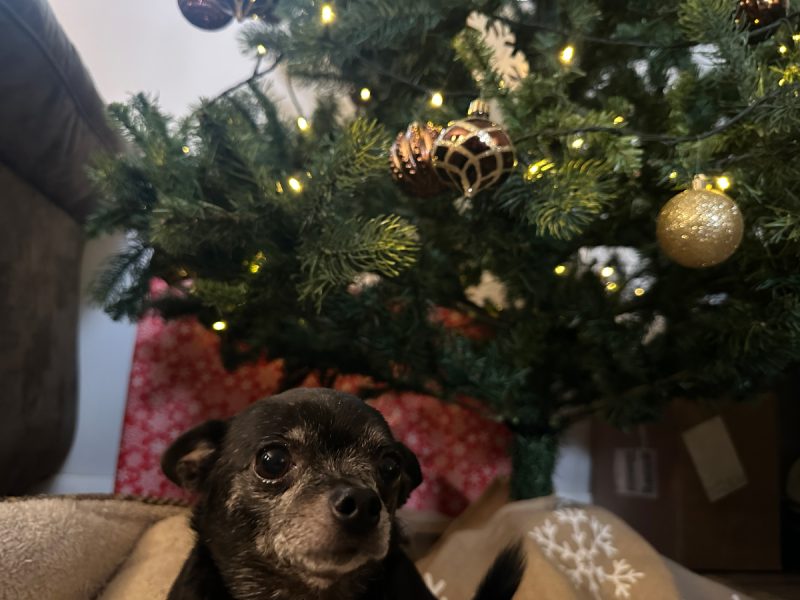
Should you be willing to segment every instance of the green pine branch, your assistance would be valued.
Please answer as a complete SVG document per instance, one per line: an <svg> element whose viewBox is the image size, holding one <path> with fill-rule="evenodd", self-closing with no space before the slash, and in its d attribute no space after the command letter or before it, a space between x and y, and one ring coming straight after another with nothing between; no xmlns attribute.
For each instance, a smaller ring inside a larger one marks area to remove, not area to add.
<svg viewBox="0 0 800 600"><path fill-rule="evenodd" d="M311 299L319 306L329 292L338 287L344 287L354 282L357 276L364 273L375 273L388 277L395 277L414 264L419 245L415 228L399 217L389 216L366 220L360 219L325 224L315 239L306 241L300 250L300 261L305 277L299 288L301 299Z"/></svg>
<svg viewBox="0 0 800 600"><path fill-rule="evenodd" d="M220 349L227 367L266 353L284 359L292 381L315 367L330 373L364 373L398 388L437 393L451 400L471 394L522 435L559 432L577 419L596 413L624 426L654 418L676 394L695 399L746 394L769 385L799 358L797 259L800 253L800 162L791 159L800 151L799 52L795 17L755 33L733 22L736 7L727 0L532 1L500 0L390 3L386 0L336 3L336 21L321 24L317 2L302 0L278 5L282 24L250 24L242 41L253 55L259 44L297 80L314 81L321 93L307 132L280 115L270 94L253 78L199 104L188 117L174 120L144 95L109 109L131 149L122 156L100 157L92 172L100 203L89 225L92 233L132 231L133 247L108 265L95 290L111 315L139 315L149 305L166 317L193 314L205 325L226 320ZM441 124L460 118L479 92L503 109L496 116L515 142L518 163L504 185L479 192L468 207L455 205L458 190L430 198L405 197L390 181L386 155L393 135L414 120ZM742 245L727 262L709 269L689 270L672 263L658 248L653 231L660 208L698 173L727 176L747 227ZM526 78L502 88L493 53L465 21L474 9L509 28L532 70ZM480 336L463 336L444 329L431 316L433 307L458 309L480 327ZM160 277L175 289L157 300L148 296L150 277ZM487 278L497 283L496 295L477 299L475 287ZM350 98L357 102L353 119L336 109ZM428 104L433 91L443 92L443 107ZM559 58L567 43L575 49L571 62ZM362 86L372 90L368 103L357 97Z"/></svg>
<svg viewBox="0 0 800 600"><path fill-rule="evenodd" d="M89 291L91 299L116 321L125 318L135 320L143 315L149 288L149 277L152 273L151 264L152 250L136 240L131 240L127 248L111 257L93 280Z"/></svg>

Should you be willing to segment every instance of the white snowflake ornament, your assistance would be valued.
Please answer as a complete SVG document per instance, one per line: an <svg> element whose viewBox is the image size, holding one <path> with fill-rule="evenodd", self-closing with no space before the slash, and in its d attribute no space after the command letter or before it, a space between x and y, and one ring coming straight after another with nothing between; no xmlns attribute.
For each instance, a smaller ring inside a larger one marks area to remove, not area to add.
<svg viewBox="0 0 800 600"><path fill-rule="evenodd" d="M491 20L485 15L474 11L467 19L468 26L482 33L486 44L492 49L494 54L492 62L492 66L500 75L507 89L514 89L523 78L527 77L530 71L529 63L524 55L515 48L516 39L508 25L496 20Z"/></svg>

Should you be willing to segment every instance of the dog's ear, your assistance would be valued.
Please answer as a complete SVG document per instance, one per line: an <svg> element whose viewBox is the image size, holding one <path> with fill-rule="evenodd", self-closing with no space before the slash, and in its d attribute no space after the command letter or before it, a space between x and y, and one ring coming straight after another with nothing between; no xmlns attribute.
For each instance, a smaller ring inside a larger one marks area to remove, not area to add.
<svg viewBox="0 0 800 600"><path fill-rule="evenodd" d="M163 455L161 462L162 469L167 478L178 485L188 490L195 492L203 489L208 473L216 460L227 428L227 422L218 420L210 420L186 432L176 439Z"/></svg>
<svg viewBox="0 0 800 600"><path fill-rule="evenodd" d="M398 507L404 505L412 491L418 487L422 482L423 478L420 465L416 455L404 444L397 442L397 449L402 457L403 461L403 473L401 477L401 487L398 500Z"/></svg>

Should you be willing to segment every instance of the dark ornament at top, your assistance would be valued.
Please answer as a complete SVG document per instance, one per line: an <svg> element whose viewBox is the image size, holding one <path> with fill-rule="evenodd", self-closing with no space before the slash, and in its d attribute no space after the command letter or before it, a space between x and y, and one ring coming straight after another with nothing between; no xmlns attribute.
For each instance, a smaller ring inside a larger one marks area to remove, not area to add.
<svg viewBox="0 0 800 600"><path fill-rule="evenodd" d="M736 23L752 32L750 36L750 42L759 42L764 40L772 33L772 29L759 34L758 31L786 17L789 10L789 0L739 0L736 16Z"/></svg>
<svg viewBox="0 0 800 600"><path fill-rule="evenodd" d="M239 22L246 20L265 20L269 22L276 22L274 10L279 0L178 0L178 5L185 18L192 24L199 28L206 30L217 30L223 28L235 19Z"/></svg>
<svg viewBox="0 0 800 600"><path fill-rule="evenodd" d="M447 183L461 189L466 198L471 198L479 192L492 186L502 184L517 164L513 143L508 134L503 128L489 120L488 104L481 100L476 100L471 105L466 119L451 122L441 133L437 139L434 148L433 165L440 178Z"/></svg>

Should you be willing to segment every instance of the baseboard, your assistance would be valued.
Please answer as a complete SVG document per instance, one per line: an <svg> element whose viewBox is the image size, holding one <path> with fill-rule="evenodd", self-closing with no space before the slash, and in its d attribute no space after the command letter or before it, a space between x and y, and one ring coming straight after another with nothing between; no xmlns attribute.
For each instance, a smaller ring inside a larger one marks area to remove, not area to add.
<svg viewBox="0 0 800 600"><path fill-rule="evenodd" d="M592 496L590 492L573 491L569 491L556 489L556 494L558 498L572 501L588 505L592 505Z"/></svg>
<svg viewBox="0 0 800 600"><path fill-rule="evenodd" d="M114 475L84 475L76 474L62 473L38 485L34 493L49 494L103 493L112 493L114 488Z"/></svg>

